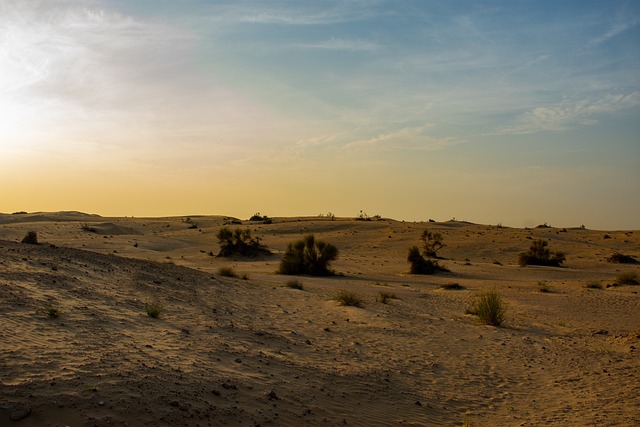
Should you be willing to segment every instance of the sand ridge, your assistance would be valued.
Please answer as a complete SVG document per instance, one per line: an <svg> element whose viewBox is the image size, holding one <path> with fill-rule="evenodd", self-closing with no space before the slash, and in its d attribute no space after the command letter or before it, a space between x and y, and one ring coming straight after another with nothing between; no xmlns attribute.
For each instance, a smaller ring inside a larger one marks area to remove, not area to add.
<svg viewBox="0 0 640 427"><path fill-rule="evenodd" d="M0 342L0 406L28 406L32 413L15 425L461 425L632 425L640 423L640 388L636 380L640 367L636 349L640 342L640 300L635 286L585 290L588 280L609 284L620 272L638 271L638 265L607 264L605 258L616 250L638 257L640 250L638 232L576 229L514 229L465 223L414 223L316 218L276 218L273 224L243 221L276 254L255 259L221 259L209 255L218 251L214 233L230 219L219 217L108 218L48 214L28 221L0 219ZM290 277L273 274L287 243L309 232L337 245L342 253L334 266L344 277L300 278L306 288L301 291L281 286ZM425 228L441 231L446 242L441 254L452 273L430 276L407 276L406 250ZM472 295L484 289L499 289L509 306L505 328L484 327L464 311ZM551 247L568 253L566 268L516 266L517 255L533 238L549 238ZM342 307L330 299L338 289L352 289L365 297L364 308ZM141 234L97 234L81 227L109 224ZM37 246L16 243L30 229L36 229L45 243ZM248 276L248 281L218 276L218 267L227 265ZM159 320L145 316L146 303L162 304L165 313ZM377 303L374 298L382 290L398 296L388 304ZM62 314L56 319L46 316L45 307L58 307ZM445 291L441 284L460 283L466 290ZM545 279L554 292L540 293L536 285ZM0 411L0 422L8 423L9 411Z"/></svg>

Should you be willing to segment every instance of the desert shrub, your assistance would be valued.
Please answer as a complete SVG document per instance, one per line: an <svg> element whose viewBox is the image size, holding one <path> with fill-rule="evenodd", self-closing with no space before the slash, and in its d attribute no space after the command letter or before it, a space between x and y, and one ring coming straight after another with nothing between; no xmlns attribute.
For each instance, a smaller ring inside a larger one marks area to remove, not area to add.
<svg viewBox="0 0 640 427"><path fill-rule="evenodd" d="M262 217L258 211L257 213L252 216L249 220L250 221L261 221L265 224L270 224L273 222L271 218L270 218L266 215L262 215Z"/></svg>
<svg viewBox="0 0 640 427"><path fill-rule="evenodd" d="M598 281L590 281L586 283L585 288L590 289L603 289L603 285Z"/></svg>
<svg viewBox="0 0 640 427"><path fill-rule="evenodd" d="M452 283L450 284L445 284L440 286L441 289L448 290L464 290L465 288L465 287L457 283Z"/></svg>
<svg viewBox="0 0 640 427"><path fill-rule="evenodd" d="M519 253L519 264L522 266L533 265L558 267L565 261L566 257L563 252L552 252L548 247L548 241L541 239L532 242L530 249L526 252Z"/></svg>
<svg viewBox="0 0 640 427"><path fill-rule="evenodd" d="M439 265L437 261L429 259L425 259L420 252L417 246L414 246L409 249L409 251L407 259L410 264L410 274L424 274L422 275L434 274L440 271L448 271L444 266Z"/></svg>
<svg viewBox="0 0 640 427"><path fill-rule="evenodd" d="M357 294L353 292L345 290L340 290L333 299L343 306L348 306L363 307L363 298Z"/></svg>
<svg viewBox="0 0 640 427"><path fill-rule="evenodd" d="M553 290L549 284L545 281L539 281L537 284L538 291L542 293L553 293Z"/></svg>
<svg viewBox="0 0 640 427"><path fill-rule="evenodd" d="M431 232L426 229L422 233L420 239L423 243L423 255L426 257L437 258L437 251L441 249L444 245L443 240L441 233L435 232Z"/></svg>
<svg viewBox="0 0 640 427"><path fill-rule="evenodd" d="M295 280L290 280L285 283L285 287L293 289L304 290L304 287L302 282L294 279Z"/></svg>
<svg viewBox="0 0 640 427"><path fill-rule="evenodd" d="M394 293L390 292L380 291L376 297L376 302L383 303L381 304L386 304L392 299L398 299L398 298Z"/></svg>
<svg viewBox="0 0 640 427"><path fill-rule="evenodd" d="M634 257L620 253L616 252L606 260L611 263L633 264L637 264L638 262Z"/></svg>
<svg viewBox="0 0 640 427"><path fill-rule="evenodd" d="M218 274L225 277L236 278L238 278L238 275L233 268L229 267L220 267L218 270Z"/></svg>
<svg viewBox="0 0 640 427"><path fill-rule="evenodd" d="M50 318L57 318L63 313L59 309L52 306L46 306L44 309L46 315Z"/></svg>
<svg viewBox="0 0 640 427"><path fill-rule="evenodd" d="M260 238L254 238L251 233L250 229L244 229L237 228L233 231L227 227L223 227L218 232L216 236L221 247L217 257L227 257L237 255L252 257L262 254L270 254L270 251L260 243Z"/></svg>
<svg viewBox="0 0 640 427"><path fill-rule="evenodd" d="M317 240L313 234L305 236L302 240L293 243L289 243L279 267L279 274L299 275L306 274L314 276L323 276L335 274L329 267L332 260L335 260L339 253L338 249L334 245Z"/></svg>
<svg viewBox="0 0 640 427"><path fill-rule="evenodd" d="M371 221L371 219L366 213L361 210L360 211L359 215L354 219L357 221Z"/></svg>
<svg viewBox="0 0 640 427"><path fill-rule="evenodd" d="M482 323L493 326L500 326L504 322L506 309L501 297L496 291L488 291L475 296L466 312L478 316Z"/></svg>
<svg viewBox="0 0 640 427"><path fill-rule="evenodd" d="M33 231L29 231L24 237L21 242L23 243L37 245L38 243L38 237L37 232Z"/></svg>
<svg viewBox="0 0 640 427"><path fill-rule="evenodd" d="M640 283L640 278L636 272L627 272L629 273L624 273L619 275L614 282L615 287L616 286L629 285L639 285Z"/></svg>
<svg viewBox="0 0 640 427"><path fill-rule="evenodd" d="M152 318L160 318L164 310L162 306L158 304L152 303L145 305L145 310L147 315Z"/></svg>

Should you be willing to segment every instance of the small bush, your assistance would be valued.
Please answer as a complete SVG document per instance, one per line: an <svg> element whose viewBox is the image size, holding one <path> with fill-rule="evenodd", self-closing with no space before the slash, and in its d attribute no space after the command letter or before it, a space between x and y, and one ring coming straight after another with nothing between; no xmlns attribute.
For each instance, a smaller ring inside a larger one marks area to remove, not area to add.
<svg viewBox="0 0 640 427"><path fill-rule="evenodd" d="M615 287L616 286L629 285L639 285L640 283L640 278L637 273L633 272L627 272L629 273L624 273L618 276L614 282Z"/></svg>
<svg viewBox="0 0 640 427"><path fill-rule="evenodd" d="M589 281L585 286L585 288L590 289L603 289L603 285L598 281Z"/></svg>
<svg viewBox="0 0 640 427"><path fill-rule="evenodd" d="M363 307L363 298L357 294L351 291L341 290L334 298L334 300L339 302L340 305L344 306L348 306Z"/></svg>
<svg viewBox="0 0 640 427"><path fill-rule="evenodd" d="M47 306L44 310L47 316L54 319L58 318L62 313L59 309L51 306Z"/></svg>
<svg viewBox="0 0 640 427"><path fill-rule="evenodd" d="M294 243L289 243L282 260L278 271L280 274L297 275L301 275L306 274L314 276L324 276L336 274L329 268L331 261L336 259L339 253L338 249L334 245L315 239L315 235L307 235L301 240Z"/></svg>
<svg viewBox="0 0 640 427"><path fill-rule="evenodd" d="M448 290L464 290L465 288L465 287L457 283L452 283L450 284L445 284L440 286L441 289Z"/></svg>
<svg viewBox="0 0 640 427"><path fill-rule="evenodd" d="M248 220L251 221L261 221L265 224L272 224L272 219L265 215L261 216L259 212L255 214Z"/></svg>
<svg viewBox="0 0 640 427"><path fill-rule="evenodd" d="M489 291L478 295L473 299L470 306L467 310L467 313L477 315L483 324L494 326L500 326L504 323L506 309L501 297L496 291Z"/></svg>
<svg viewBox="0 0 640 427"><path fill-rule="evenodd" d="M554 292L550 285L545 281L539 281L537 284L538 290L539 292L544 293L552 293Z"/></svg>
<svg viewBox="0 0 640 427"><path fill-rule="evenodd" d="M218 232L216 237L217 237L220 247L218 257L229 257L234 255L238 255L250 257L254 257L261 254L270 254L271 252L264 246L260 242L260 238L256 238L252 237L251 230L237 228L233 231L227 227L223 227Z"/></svg>
<svg viewBox="0 0 640 427"><path fill-rule="evenodd" d="M225 277L236 278L240 277L238 275L233 268L229 267L220 267L218 270L218 274Z"/></svg>
<svg viewBox="0 0 640 427"><path fill-rule="evenodd" d="M388 304L389 300L394 299L398 299L398 298L395 294L390 292L380 291L378 295L376 297L376 302L378 302L384 304Z"/></svg>
<svg viewBox="0 0 640 427"><path fill-rule="evenodd" d="M552 252L548 247L548 241L541 239L532 242L530 249L526 252L524 252L519 255L519 264L522 266L533 265L558 267L565 261L566 257L564 253L560 252Z"/></svg>
<svg viewBox="0 0 640 427"><path fill-rule="evenodd" d="M425 275L434 274L440 271L450 271L444 267L439 265L437 261L429 259L425 259L421 254L417 246L414 246L409 249L407 260L410 264L410 274L421 274Z"/></svg>
<svg viewBox="0 0 640 427"><path fill-rule="evenodd" d="M304 290L304 288L303 283L298 280L290 280L285 283L285 287L293 289Z"/></svg>
<svg viewBox="0 0 640 427"><path fill-rule="evenodd" d="M607 258L607 261L611 263L632 264L637 264L638 262L634 257L620 253L615 252L611 257Z"/></svg>
<svg viewBox="0 0 640 427"><path fill-rule="evenodd" d="M29 231L24 237L21 242L23 243L37 245L38 243L38 237L37 232L33 231Z"/></svg>
<svg viewBox="0 0 640 427"><path fill-rule="evenodd" d="M156 319L156 318L160 318L164 311L163 307L161 305L152 303L153 304L146 304L145 307L146 314L150 317Z"/></svg>

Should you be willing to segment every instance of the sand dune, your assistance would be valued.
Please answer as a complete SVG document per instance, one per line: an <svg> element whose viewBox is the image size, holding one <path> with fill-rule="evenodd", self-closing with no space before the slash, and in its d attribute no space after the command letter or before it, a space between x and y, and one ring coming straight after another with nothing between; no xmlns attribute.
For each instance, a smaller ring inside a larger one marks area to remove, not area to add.
<svg viewBox="0 0 640 427"><path fill-rule="evenodd" d="M276 218L272 224L243 221L275 254L256 258L221 259L210 255L219 251L215 235L228 217L104 218L77 213L43 214L0 215L0 425L46 426L167 425L358 425L367 426L408 425L535 426L540 425L623 426L640 424L640 358L640 299L637 286L607 287L623 272L640 272L640 266L605 262L616 251L640 258L640 232L545 228L515 229L458 222L432 223L315 218ZM286 245L310 232L336 245L342 252L333 267L344 276L321 278L302 277L303 291L281 286L292 277L274 274ZM430 276L407 275L406 252L425 228L442 232L445 243L440 255L451 272ZM500 291L508 305L506 326L499 328L480 325L476 317L464 313L472 296L488 288ZM517 256L536 238L549 239L551 248L568 253L565 268L517 266ZM362 308L340 306L330 298L341 288L360 293L366 301ZM39 232L40 246L18 243L29 229ZM220 266L232 267L248 280L222 277L216 273ZM160 304L164 312L158 320L146 315L145 304ZM386 305L375 301L381 290L398 296ZM440 285L459 283L465 290L443 290ZM604 289L586 289L588 282L600 282ZM540 292L538 282L545 281L552 292ZM46 314L51 308L59 311L58 318Z"/></svg>

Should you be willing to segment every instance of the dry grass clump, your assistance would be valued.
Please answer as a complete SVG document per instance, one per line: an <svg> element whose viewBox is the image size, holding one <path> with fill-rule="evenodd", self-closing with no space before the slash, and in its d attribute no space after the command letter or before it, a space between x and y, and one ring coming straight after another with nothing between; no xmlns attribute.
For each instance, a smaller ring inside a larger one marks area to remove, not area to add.
<svg viewBox="0 0 640 427"><path fill-rule="evenodd" d="M353 292L345 290L340 290L333 299L343 306L347 306L362 307L364 302L363 298L359 295Z"/></svg>
<svg viewBox="0 0 640 427"><path fill-rule="evenodd" d="M586 283L585 288L590 289L603 289L603 285L598 281L590 281Z"/></svg>
<svg viewBox="0 0 640 427"><path fill-rule="evenodd" d="M549 282L543 281L539 281L537 284L538 292L543 293L553 293L554 291L548 283Z"/></svg>
<svg viewBox="0 0 640 427"><path fill-rule="evenodd" d="M290 280L286 282L284 286L291 289L304 290L304 287L302 282L294 279L295 280Z"/></svg>
<svg viewBox="0 0 640 427"><path fill-rule="evenodd" d="M566 255L562 252L552 252L548 247L548 241L541 239L532 242L530 249L526 252L519 253L519 265L524 266L531 265L559 267L566 259Z"/></svg>
<svg viewBox="0 0 640 427"><path fill-rule="evenodd" d="M376 297L376 302L384 304L388 304L391 299L398 299L398 298L394 293L390 292L380 291Z"/></svg>
<svg viewBox="0 0 640 427"><path fill-rule="evenodd" d="M640 276L635 272L624 273L619 275L614 282L614 286L631 285L640 285Z"/></svg>
<svg viewBox="0 0 640 427"><path fill-rule="evenodd" d="M488 291L475 296L466 312L478 316L482 323L491 326L501 326L505 320L506 307L500 295L495 291Z"/></svg>
<svg viewBox="0 0 640 427"><path fill-rule="evenodd" d="M441 289L448 290L462 290L466 289L465 287L457 283L452 283L450 284L445 284L440 286Z"/></svg>
<svg viewBox="0 0 640 427"><path fill-rule="evenodd" d="M62 314L61 310L52 306L46 306L44 309L45 314L50 318L57 319Z"/></svg>
<svg viewBox="0 0 640 427"><path fill-rule="evenodd" d="M224 277L236 278L240 277L238 275L233 268L229 267L220 267L218 270L218 274Z"/></svg>

